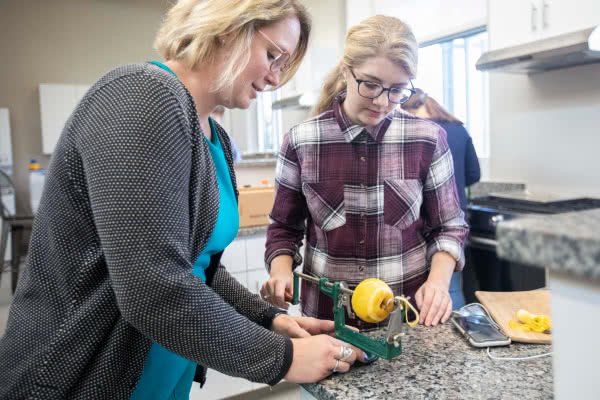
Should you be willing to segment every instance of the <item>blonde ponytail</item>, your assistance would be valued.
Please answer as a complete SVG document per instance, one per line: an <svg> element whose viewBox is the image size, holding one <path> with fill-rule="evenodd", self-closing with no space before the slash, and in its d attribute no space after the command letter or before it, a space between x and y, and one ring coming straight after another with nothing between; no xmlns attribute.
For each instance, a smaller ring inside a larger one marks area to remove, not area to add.
<svg viewBox="0 0 600 400"><path fill-rule="evenodd" d="M333 105L333 101L337 94L346 89L347 84L344 79L342 72L343 63L339 62L328 74L320 94L317 104L314 108L312 114L315 116L327 111Z"/></svg>

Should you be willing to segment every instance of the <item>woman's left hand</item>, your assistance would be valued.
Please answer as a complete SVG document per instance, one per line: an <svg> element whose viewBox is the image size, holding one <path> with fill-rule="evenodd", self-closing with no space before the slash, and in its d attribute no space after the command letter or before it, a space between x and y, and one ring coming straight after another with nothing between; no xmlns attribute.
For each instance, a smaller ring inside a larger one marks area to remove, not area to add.
<svg viewBox="0 0 600 400"><path fill-rule="evenodd" d="M323 334L334 335L334 321L328 320L322 320L310 317L295 317L284 314L280 314L273 319L271 328L276 333L293 338L297 338L308 337L314 335Z"/></svg>
<svg viewBox="0 0 600 400"><path fill-rule="evenodd" d="M415 300L420 311L419 316L420 322L427 326L436 326L438 322L445 323L451 315L452 309L452 301L449 294L448 285L441 282L428 279L417 291L415 296Z"/></svg>

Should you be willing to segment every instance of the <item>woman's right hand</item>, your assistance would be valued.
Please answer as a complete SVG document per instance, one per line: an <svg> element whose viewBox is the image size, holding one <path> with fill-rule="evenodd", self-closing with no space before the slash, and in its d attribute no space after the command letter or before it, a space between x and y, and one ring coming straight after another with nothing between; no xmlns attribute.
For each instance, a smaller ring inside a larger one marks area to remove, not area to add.
<svg viewBox="0 0 600 400"><path fill-rule="evenodd" d="M334 372L338 372L343 373L348 371L357 358L357 354L360 350L341 341L330 336L324 334L305 338L291 339L293 344L293 360L290 368L284 378L290 382L299 383L311 383L320 381ZM353 349L352 353L343 361L341 360L344 347Z"/></svg>
<svg viewBox="0 0 600 400"><path fill-rule="evenodd" d="M293 274L290 266L272 263L271 268L270 279L264 283L260 290L260 294L264 300L282 309L288 309L288 303L285 301L291 301L293 294Z"/></svg>

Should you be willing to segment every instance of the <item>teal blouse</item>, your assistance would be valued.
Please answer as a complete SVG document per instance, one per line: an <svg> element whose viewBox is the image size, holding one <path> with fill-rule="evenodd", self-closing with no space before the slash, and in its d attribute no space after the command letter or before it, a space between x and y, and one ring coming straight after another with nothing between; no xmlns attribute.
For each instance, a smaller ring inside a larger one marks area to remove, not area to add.
<svg viewBox="0 0 600 400"><path fill-rule="evenodd" d="M169 351L157 343L153 343L142 372L140 379L130 400L154 399L175 400L189 399L189 395L195 373L196 363ZM205 270L209 265L211 256L225 249L236 237L239 226L239 217L236 199L228 167L214 123L209 116L209 121L212 134L212 142L205 137L216 171L220 195L219 211L216 224L204 250L195 261L193 267L193 274L205 280ZM152 62L154 64L176 75L162 63Z"/></svg>

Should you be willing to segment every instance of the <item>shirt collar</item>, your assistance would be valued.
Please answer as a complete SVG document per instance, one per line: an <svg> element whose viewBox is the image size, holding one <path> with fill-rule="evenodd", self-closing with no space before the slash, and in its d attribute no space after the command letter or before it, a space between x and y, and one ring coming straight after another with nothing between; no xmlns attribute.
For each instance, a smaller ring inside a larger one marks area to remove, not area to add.
<svg viewBox="0 0 600 400"><path fill-rule="evenodd" d="M346 96L346 91L344 90L337 95L334 99L332 107L337 122L341 130L343 135L347 142L351 142L357 138L365 129L371 137L377 142L381 141L391 122L393 113L391 113L387 116L375 126L364 126L356 124L346 117L346 116L342 110L342 104Z"/></svg>

